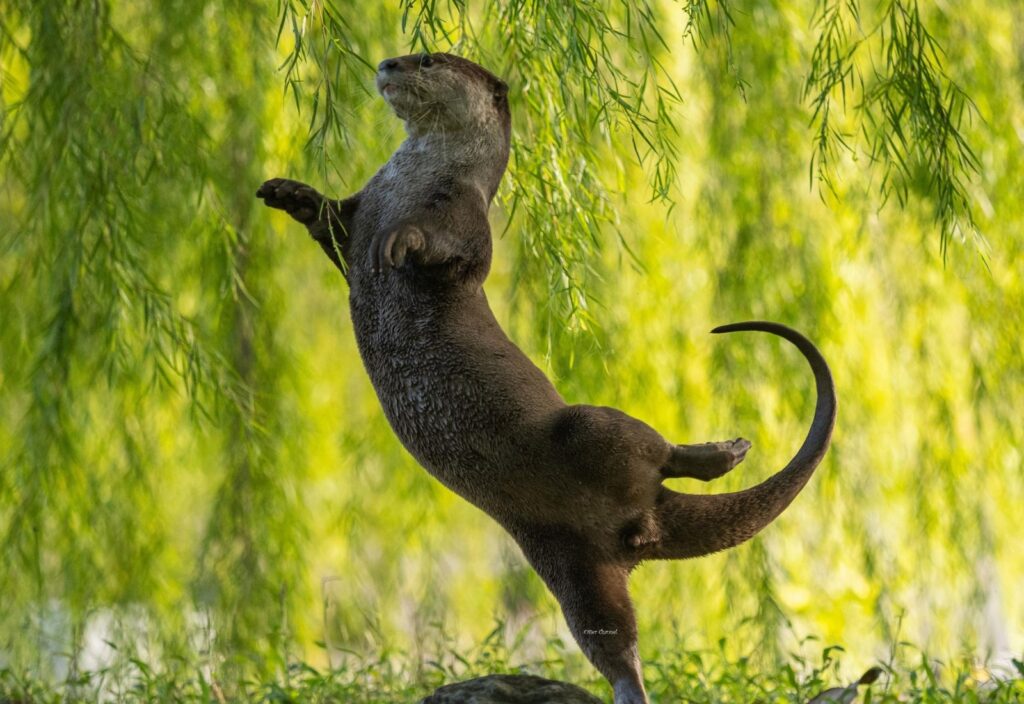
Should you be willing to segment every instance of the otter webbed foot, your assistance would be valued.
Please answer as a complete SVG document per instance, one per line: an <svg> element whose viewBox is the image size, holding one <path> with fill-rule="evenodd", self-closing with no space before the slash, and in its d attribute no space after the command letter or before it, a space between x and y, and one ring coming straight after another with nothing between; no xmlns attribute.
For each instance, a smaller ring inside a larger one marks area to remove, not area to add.
<svg viewBox="0 0 1024 704"><path fill-rule="evenodd" d="M307 184L288 179L277 178L266 181L262 184L256 193L257 197L262 199L267 206L285 211L300 223L309 226L317 222L320 218L322 209L326 200L324 196Z"/></svg>
<svg viewBox="0 0 1024 704"><path fill-rule="evenodd" d="M410 254L417 252L423 252L426 246L426 239L422 230L414 225L403 225L377 236L374 241L371 248L372 265L374 273L381 273L385 267L398 268L404 265Z"/></svg>
<svg viewBox="0 0 1024 704"><path fill-rule="evenodd" d="M665 478L686 477L708 481L722 476L742 461L751 447L751 443L743 438L721 442L714 442L692 445L675 445L666 464L660 469Z"/></svg>

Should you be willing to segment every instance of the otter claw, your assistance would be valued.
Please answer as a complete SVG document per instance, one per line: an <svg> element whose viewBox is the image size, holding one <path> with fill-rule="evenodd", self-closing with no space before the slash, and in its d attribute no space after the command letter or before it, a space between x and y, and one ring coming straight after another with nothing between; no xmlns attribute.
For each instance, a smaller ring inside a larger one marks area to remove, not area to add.
<svg viewBox="0 0 1024 704"><path fill-rule="evenodd" d="M735 466L744 460L745 456L752 446L751 442L743 438L737 438L734 440L722 443L722 449L725 455L725 464L727 464L729 469Z"/></svg>
<svg viewBox="0 0 1024 704"><path fill-rule="evenodd" d="M709 448L713 448L713 451L708 459L707 470L713 477L724 474L743 461L752 444L744 438L737 438L731 441L708 443Z"/></svg>

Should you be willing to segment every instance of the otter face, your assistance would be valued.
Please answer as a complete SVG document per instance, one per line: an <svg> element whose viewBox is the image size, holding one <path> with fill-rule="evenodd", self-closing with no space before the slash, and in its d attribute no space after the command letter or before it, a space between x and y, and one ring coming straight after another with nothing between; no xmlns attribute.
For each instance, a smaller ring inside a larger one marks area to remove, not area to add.
<svg viewBox="0 0 1024 704"><path fill-rule="evenodd" d="M478 129L490 125L507 125L509 120L506 84L491 73L471 61L446 53L426 53L386 59L379 65L376 81L379 92L412 132L420 133L452 131L469 127Z"/></svg>

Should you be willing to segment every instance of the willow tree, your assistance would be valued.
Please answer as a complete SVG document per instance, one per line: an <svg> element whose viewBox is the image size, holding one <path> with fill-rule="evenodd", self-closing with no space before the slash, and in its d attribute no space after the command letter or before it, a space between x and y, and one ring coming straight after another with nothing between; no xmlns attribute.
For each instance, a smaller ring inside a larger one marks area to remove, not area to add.
<svg viewBox="0 0 1024 704"><path fill-rule="evenodd" d="M4 305L5 457L3 503L4 592L11 599L4 616L7 633L43 632L68 617L76 638L88 613L103 608L126 609L135 628L150 604L161 604L161 641L185 632L180 603L191 592L198 607L232 614L219 635L234 644L262 641L281 610L267 611L287 588L303 525L287 489L301 467L282 389L287 383L286 355L276 340L275 293L265 273L273 248L251 233L252 200L245 185L261 174L264 84L273 77L273 59L256 5L184 3L128 7L112 3L16 4L4 21ZM10 641L16 650L39 645L18 637Z"/></svg>
<svg viewBox="0 0 1024 704"><path fill-rule="evenodd" d="M276 8L243 0L43 3L9 0L0 21L0 312L0 455L1 656L43 667L100 619L118 623L120 647L149 655L199 652L268 670L317 640L347 647L371 637L429 650L450 633L478 639L497 614L552 614L555 607L497 529L428 480L399 449L381 418L350 338L343 284L285 223L255 209L254 189L266 176L285 175L320 182L326 192L351 193L381 164L400 139L400 126L373 93L373 69L383 56L422 50L459 52L489 67L512 85L513 154L494 217L499 249L491 285L503 319L570 399L618 405L678 438L746 433L759 453L724 486L751 485L796 446L809 400L799 364L773 348L712 348L702 332L713 323L753 316L784 320L812 332L835 365L844 407L834 456L787 518L749 546L703 563L646 567L635 582L649 649L669 649L687 632L701 642L744 622L772 656L795 634L814 633L869 649L905 623L914 639L948 648L999 639L974 623L971 605L996 599L987 576L1021 568L1007 541L1007 507L1020 500L1021 278L1013 263L1020 253L1020 146L1013 121L1021 109L1022 10L999 0L949 10L909 0L639 3L589 2L388 3L282 0ZM1022 597L1007 593L1003 612L1020 626ZM704 595L698 608L681 609L685 593ZM962 492L982 475L988 491Z"/></svg>

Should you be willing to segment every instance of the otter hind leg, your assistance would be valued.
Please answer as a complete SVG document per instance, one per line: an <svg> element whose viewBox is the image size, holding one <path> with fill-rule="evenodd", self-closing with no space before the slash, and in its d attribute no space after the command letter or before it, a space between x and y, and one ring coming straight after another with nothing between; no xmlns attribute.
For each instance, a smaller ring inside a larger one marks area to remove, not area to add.
<svg viewBox="0 0 1024 704"><path fill-rule="evenodd" d="M742 438L721 442L713 442L691 445L674 445L668 460L661 470L663 476L667 478L687 477L708 481L718 478L732 469L744 459L751 446L750 442Z"/></svg>
<svg viewBox="0 0 1024 704"><path fill-rule="evenodd" d="M648 704L637 646L637 627L627 584L630 565L608 560L597 556L591 546L575 535L547 535L535 532L519 542L525 555L559 602L570 630L584 654L613 687L615 704Z"/></svg>
<svg viewBox="0 0 1024 704"><path fill-rule="evenodd" d="M607 488L624 483L634 486L639 484L661 484L658 469L668 461L672 446L651 426L614 408L585 405L572 405L560 410L552 419L550 434L557 455L575 467L583 468L588 476L598 478Z"/></svg>
<svg viewBox="0 0 1024 704"><path fill-rule="evenodd" d="M556 595L572 633L585 655L611 684L614 691L614 704L648 704L642 676L642 668L638 652L636 623L627 583L629 571L624 565L606 564L581 565L581 570L568 574L563 572Z"/></svg>

